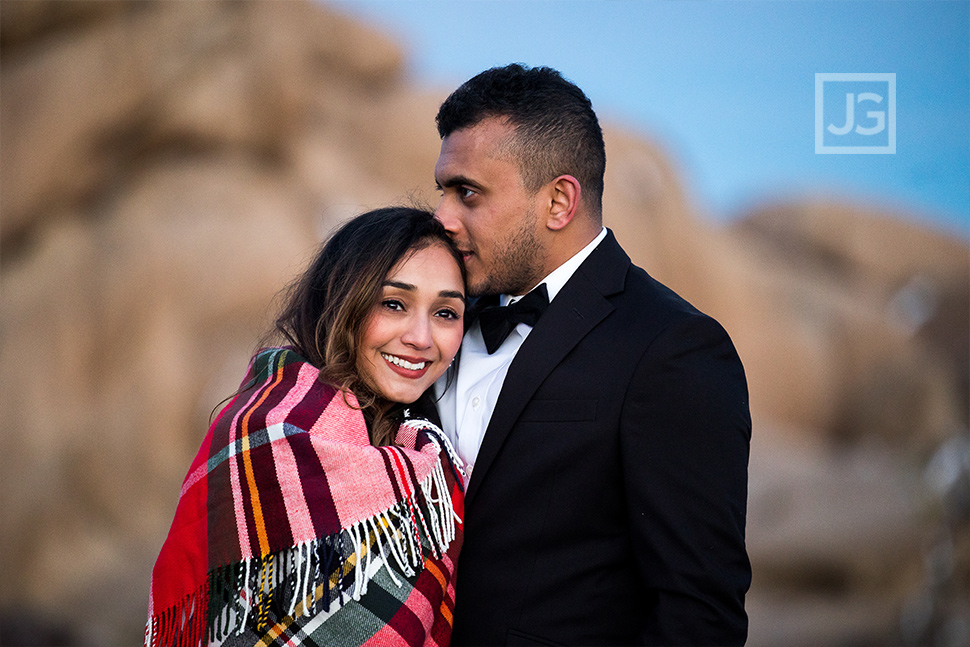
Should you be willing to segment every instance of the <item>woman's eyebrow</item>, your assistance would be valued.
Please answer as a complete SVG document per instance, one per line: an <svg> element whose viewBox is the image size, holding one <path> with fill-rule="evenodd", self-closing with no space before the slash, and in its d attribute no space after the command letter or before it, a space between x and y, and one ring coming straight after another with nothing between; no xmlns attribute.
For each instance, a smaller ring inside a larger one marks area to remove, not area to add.
<svg viewBox="0 0 970 647"><path fill-rule="evenodd" d="M417 286L405 282L390 280L385 280L382 284L383 287L390 287L412 292L417 290ZM439 297L446 298L452 298L462 300L464 300L465 297L463 293L459 291L449 290L443 290L438 293Z"/></svg>

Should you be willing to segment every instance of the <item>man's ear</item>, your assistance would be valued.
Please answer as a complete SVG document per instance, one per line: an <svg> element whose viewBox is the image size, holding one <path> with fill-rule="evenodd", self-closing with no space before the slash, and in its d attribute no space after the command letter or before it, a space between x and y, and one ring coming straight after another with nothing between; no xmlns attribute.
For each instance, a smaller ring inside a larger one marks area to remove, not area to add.
<svg viewBox="0 0 970 647"><path fill-rule="evenodd" d="M569 224L578 211L581 197L581 187L579 181L571 175L560 175L548 185L550 189L550 207L546 223L548 228L555 231L561 230Z"/></svg>

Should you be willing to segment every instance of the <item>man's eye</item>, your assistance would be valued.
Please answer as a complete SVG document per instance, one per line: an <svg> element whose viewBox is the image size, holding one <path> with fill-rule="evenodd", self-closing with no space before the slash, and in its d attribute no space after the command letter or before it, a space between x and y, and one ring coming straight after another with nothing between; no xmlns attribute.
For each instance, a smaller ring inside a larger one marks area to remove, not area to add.
<svg viewBox="0 0 970 647"><path fill-rule="evenodd" d="M458 193L459 197L463 200L467 199L475 195L475 191L467 187L458 187Z"/></svg>

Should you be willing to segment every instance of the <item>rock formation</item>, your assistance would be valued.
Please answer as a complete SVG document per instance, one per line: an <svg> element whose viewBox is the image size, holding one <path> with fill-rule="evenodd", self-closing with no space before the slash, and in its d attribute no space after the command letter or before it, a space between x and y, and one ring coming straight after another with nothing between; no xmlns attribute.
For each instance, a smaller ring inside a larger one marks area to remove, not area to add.
<svg viewBox="0 0 970 647"><path fill-rule="evenodd" d="M0 402L4 417L0 463L0 644L17 644L19 633L43 644L137 644L143 630L151 566L170 523L180 484L214 407L235 389L251 352L272 321L275 297L338 222L366 208L400 202L435 202L431 174L439 144L432 117L447 91L425 92L405 86L401 50L383 35L312 3L3 0L0 7ZM736 341L749 375L755 423L749 531L754 568L751 644L811 644L827 631L843 642L867 645L894 638L907 600L917 600L925 579L920 550L942 516L913 481L943 442L967 433L968 244L854 205L793 203L766 207L728 227L713 226L690 204L670 156L642 136L608 125L607 221L638 263L722 321ZM835 605L856 613L820 628L811 611Z"/></svg>

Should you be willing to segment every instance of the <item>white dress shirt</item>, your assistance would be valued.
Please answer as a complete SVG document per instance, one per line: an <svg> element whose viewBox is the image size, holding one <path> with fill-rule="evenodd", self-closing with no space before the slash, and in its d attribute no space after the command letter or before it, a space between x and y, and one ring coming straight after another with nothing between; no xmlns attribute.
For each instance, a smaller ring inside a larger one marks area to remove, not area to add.
<svg viewBox="0 0 970 647"><path fill-rule="evenodd" d="M459 370L449 387L447 383L450 371L436 382L435 389L442 426L463 461L469 480L486 430L510 365L532 328L524 323L519 323L496 351L490 356L486 349L479 324L477 320L466 333L460 351ZM607 235L604 227L594 240L548 275L541 283L546 283L550 304L581 264ZM502 294L499 305L507 305L521 298Z"/></svg>

